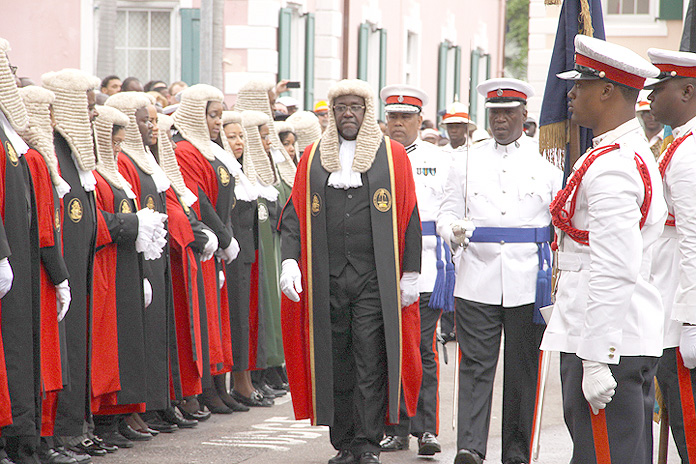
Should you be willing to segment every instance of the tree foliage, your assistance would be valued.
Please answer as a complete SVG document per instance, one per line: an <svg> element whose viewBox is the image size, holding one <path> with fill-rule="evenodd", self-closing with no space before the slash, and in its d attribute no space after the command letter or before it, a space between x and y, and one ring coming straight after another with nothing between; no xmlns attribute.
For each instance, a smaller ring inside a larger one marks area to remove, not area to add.
<svg viewBox="0 0 696 464"><path fill-rule="evenodd" d="M529 27L529 0L507 0L506 5L506 24L505 47L505 75L508 76L522 79L526 79L527 69Z"/></svg>

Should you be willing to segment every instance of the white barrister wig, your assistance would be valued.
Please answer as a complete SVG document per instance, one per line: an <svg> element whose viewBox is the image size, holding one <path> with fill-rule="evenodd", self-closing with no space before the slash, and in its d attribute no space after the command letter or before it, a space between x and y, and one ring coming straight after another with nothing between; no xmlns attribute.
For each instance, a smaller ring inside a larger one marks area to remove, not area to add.
<svg viewBox="0 0 696 464"><path fill-rule="evenodd" d="M245 131L246 139L243 158L243 170L252 183L257 183L257 178L265 185L273 185L275 180L275 172L273 168L271 160L264 149L259 131L259 127L268 123L269 119L265 113L258 111L246 110L241 112L243 127Z"/></svg>
<svg viewBox="0 0 696 464"><path fill-rule="evenodd" d="M364 81L355 79L340 81L330 88L328 93L329 107L333 108L334 100L340 96L351 95L362 97L365 102L365 111L362 124L357 135L355 155L352 167L354 172L364 173L371 167L382 140L383 136L376 119L375 100L374 92L370 85ZM321 137L321 146L320 153L322 166L329 172L338 172L341 168L339 156L339 135L333 111L329 110L329 120L327 128Z"/></svg>
<svg viewBox="0 0 696 464"><path fill-rule="evenodd" d="M80 170L85 171L95 170L96 164L95 153L88 108L87 92L96 89L100 84L100 80L96 77L77 69L62 69L64 70L42 74L42 83L44 87L52 91L56 97L53 103L53 110L56 123L55 130L63 136L70 147Z"/></svg>
<svg viewBox="0 0 696 464"><path fill-rule="evenodd" d="M196 84L182 91L180 106L172 116L174 120L174 126L179 130L179 134L186 140L190 142L207 160L212 161L215 157L211 145L210 135L206 120L206 113L208 102L213 101L222 102L224 97L221 91L215 87L205 84ZM223 147L230 151L225 137L220 137L223 141Z"/></svg>
<svg viewBox="0 0 696 464"><path fill-rule="evenodd" d="M275 123L277 132L280 139L280 134L284 132L292 132L295 136L295 140L294 147L296 159L299 159L299 153L298 149L296 132L294 126L286 120L287 121L276 121Z"/></svg>
<svg viewBox="0 0 696 464"><path fill-rule="evenodd" d="M228 124L234 123L242 125L242 119L240 111L224 111L222 117L223 127Z"/></svg>
<svg viewBox="0 0 696 464"><path fill-rule="evenodd" d="M98 115L94 121L95 135L98 160L96 170L107 182L117 189L126 190L127 185L125 180L119 173L114 152L113 139L113 132L114 126L120 126L126 129L130 121L128 116L114 107L106 106L100 106L98 109Z"/></svg>
<svg viewBox="0 0 696 464"><path fill-rule="evenodd" d="M53 130L50 112L50 108L55 99L55 94L49 90L38 86L32 85L19 89L19 93L27 110L29 124L26 129L20 133L26 142L33 148L40 153L47 165L53 184L57 186L65 184L59 173L58 162L54 149L53 138Z"/></svg>
<svg viewBox="0 0 696 464"><path fill-rule="evenodd" d="M290 186L294 185L293 184L296 171L296 167L294 162L284 148L278 136L270 106L269 91L274 88L274 84L270 82L258 80L253 80L248 82L240 88L235 105L235 110L240 111L252 110L262 112L266 114L269 120L268 124L271 147L279 151L284 156L284 161L276 163L277 170L284 182Z"/></svg>
<svg viewBox="0 0 696 464"><path fill-rule="evenodd" d="M297 145L302 152L310 145L321 138L322 133L319 121L316 115L310 111L297 111L287 118L287 122L291 123L295 129L295 133L297 138ZM300 154L298 151L298 158Z"/></svg>
<svg viewBox="0 0 696 464"><path fill-rule="evenodd" d="M159 162L160 166L167 176L175 192L188 207L196 201L195 196L186 186L176 159L174 146L170 138L170 133L174 122L173 117L159 113L158 118L159 133L158 138L158 148Z"/></svg>
<svg viewBox="0 0 696 464"><path fill-rule="evenodd" d="M145 93L141 92L127 91L129 92L120 92L111 96L106 100L105 105L119 110L129 118L129 122L126 128L126 136L124 141L121 146L121 151L129 155L142 171L149 175L153 174L153 168L150 164L149 155L146 150L135 116L136 111L151 105L151 100Z"/></svg>
<svg viewBox="0 0 696 464"><path fill-rule="evenodd" d="M11 49L9 43L6 39L0 38L0 109L5 115L14 129L19 133L23 132L26 128L28 124L28 119L27 112L18 91L15 77L11 71L10 64L7 54Z"/></svg>

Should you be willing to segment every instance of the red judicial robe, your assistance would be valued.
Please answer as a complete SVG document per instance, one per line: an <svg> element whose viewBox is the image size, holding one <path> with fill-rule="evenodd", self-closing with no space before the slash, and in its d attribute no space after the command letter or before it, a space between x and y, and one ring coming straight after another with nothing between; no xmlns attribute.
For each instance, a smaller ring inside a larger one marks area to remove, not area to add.
<svg viewBox="0 0 696 464"><path fill-rule="evenodd" d="M145 412L146 377L144 373L145 359L143 324L143 313L142 266L140 254L135 251L135 240L138 229L134 200L126 198L125 192L112 186L95 171L98 226L97 247L94 268L94 298L96 302L92 318L92 352L91 369L92 391L92 408L95 414L112 414L132 412Z"/></svg>
<svg viewBox="0 0 696 464"><path fill-rule="evenodd" d="M62 201L58 196L53 186L48 168L41 154L31 148L25 155L32 176L34 191L37 201L37 215L39 230L39 243L42 258L40 276L41 298L41 368L42 390L42 436L52 436L54 431L55 416L57 409L57 394L63 387L59 325L57 319L57 302L55 285L68 278L68 272L62 257Z"/></svg>
<svg viewBox="0 0 696 464"><path fill-rule="evenodd" d="M201 380L203 373L203 360L197 275L198 271L198 264L192 246L195 238L188 215L172 188L167 191L168 218L170 237L170 255L176 328L176 335L178 359L178 365L180 376L180 386L175 385L172 378L171 395L172 399L179 399L176 393L180 389L180 395L184 397L196 395L202 392ZM190 210L186 207L190 215Z"/></svg>
<svg viewBox="0 0 696 464"><path fill-rule="evenodd" d="M333 378L331 364L331 337L326 335L331 332L329 297L330 293L324 192L329 174L321 165L319 152L320 141L305 149L305 154L300 160L291 196L285 208L293 206L299 225L301 252L300 264L303 289L298 303L293 302L283 295L282 312L283 342L296 419L310 418L313 424L333 425ZM420 351L420 315L418 302L404 308L400 307L399 281L401 277L406 242L417 244L420 253L420 231L412 169L403 145L384 137L373 164L367 172L371 198L373 202L370 213L381 302L383 308L388 371L388 422L398 422L400 397L402 384L409 416L415 414L422 375ZM418 237L406 237L416 223Z"/></svg>
<svg viewBox="0 0 696 464"><path fill-rule="evenodd" d="M216 259L212 259L201 263L204 281L208 331L208 344L211 374L215 375L230 371L233 364L228 299L228 292L225 284L220 290L218 286L218 271L224 270L226 266L218 264ZM176 141L175 152L183 178L188 188L198 196L199 200L193 204L192 208L205 224L215 232L220 242L220 247L225 248L230 242L224 243L216 227L208 222L205 214L202 214L202 201L209 201L213 207L217 207L219 200L218 195L219 191L218 178L219 174L213 167L212 163L203 157L197 149L189 142L185 140ZM227 175L227 183L232 184L229 173L223 168ZM228 218L219 218L225 226Z"/></svg>

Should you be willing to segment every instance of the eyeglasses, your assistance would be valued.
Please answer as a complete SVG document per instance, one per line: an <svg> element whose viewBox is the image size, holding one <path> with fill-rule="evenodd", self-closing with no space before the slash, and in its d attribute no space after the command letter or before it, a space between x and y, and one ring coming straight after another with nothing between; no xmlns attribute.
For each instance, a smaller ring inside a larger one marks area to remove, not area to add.
<svg viewBox="0 0 696 464"><path fill-rule="evenodd" d="M120 149L121 147L122 141L113 141L113 147L117 149Z"/></svg>
<svg viewBox="0 0 696 464"><path fill-rule="evenodd" d="M12 74L15 75L16 75L18 67L16 66L12 66L11 64L10 69Z"/></svg>
<svg viewBox="0 0 696 464"><path fill-rule="evenodd" d="M349 109L354 114L363 112L366 108L365 105L360 105L354 104L352 105L338 104L333 106L334 112L338 114L343 114Z"/></svg>

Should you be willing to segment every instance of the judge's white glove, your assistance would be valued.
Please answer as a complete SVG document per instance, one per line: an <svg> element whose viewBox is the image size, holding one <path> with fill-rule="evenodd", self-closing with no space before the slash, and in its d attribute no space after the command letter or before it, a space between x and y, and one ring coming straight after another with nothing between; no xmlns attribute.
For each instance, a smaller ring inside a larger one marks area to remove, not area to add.
<svg viewBox="0 0 696 464"><path fill-rule="evenodd" d="M588 360L582 360L583 370L582 391L594 414L598 414L600 409L604 409L611 400L615 392L617 384L607 364Z"/></svg>
<svg viewBox="0 0 696 464"><path fill-rule="evenodd" d="M679 345L679 349L685 365L688 369L692 369L696 368L696 326L684 325L682 328Z"/></svg>
<svg viewBox="0 0 696 464"><path fill-rule="evenodd" d="M150 304L151 304L153 296L153 290L151 285L148 279L144 277L143 281L144 299L144 305L146 309Z"/></svg>
<svg viewBox="0 0 696 464"><path fill-rule="evenodd" d="M465 218L453 222L451 225L452 232L451 243L454 249L460 246L465 248L467 247L476 227L471 219Z"/></svg>
<svg viewBox="0 0 696 464"><path fill-rule="evenodd" d="M160 258L163 247L167 244L166 235L167 233L164 224L167 219L167 215L156 212L148 208L144 208L135 213L138 219L138 233L136 237L136 251L143 253L145 258L150 260Z"/></svg>
<svg viewBox="0 0 696 464"><path fill-rule="evenodd" d="M221 249L220 256L227 264L231 263L238 256L240 249L239 245L236 239L233 236L228 247L224 249Z"/></svg>
<svg viewBox="0 0 696 464"><path fill-rule="evenodd" d="M67 279L55 286L56 292L56 296L58 304L58 322L62 321L67 313L69 309L71 300L71 290Z"/></svg>
<svg viewBox="0 0 696 464"><path fill-rule="evenodd" d="M300 299L299 294L303 292L301 281L301 272L296 260L292 259L287 259L282 262L280 280L280 287L283 293L291 300L298 303Z"/></svg>
<svg viewBox="0 0 696 464"><path fill-rule="evenodd" d="M12 286L13 278L14 277L12 268L7 257L0 260L0 298L4 297L10 290Z"/></svg>
<svg viewBox="0 0 696 464"><path fill-rule="evenodd" d="M224 271L220 270L219 272L218 285L219 288L217 289L221 290L224 285L225 281L225 275Z"/></svg>
<svg viewBox="0 0 696 464"><path fill-rule="evenodd" d="M418 284L419 273L415 272L404 272L400 281L401 303L401 308L406 307L411 305L417 301L419 297Z"/></svg>
<svg viewBox="0 0 696 464"><path fill-rule="evenodd" d="M211 231L206 229L202 229L204 234L207 236L208 240L205 245L203 252L201 255L201 261L203 262L208 260L212 258L215 252L218 248L219 244L217 236Z"/></svg>

